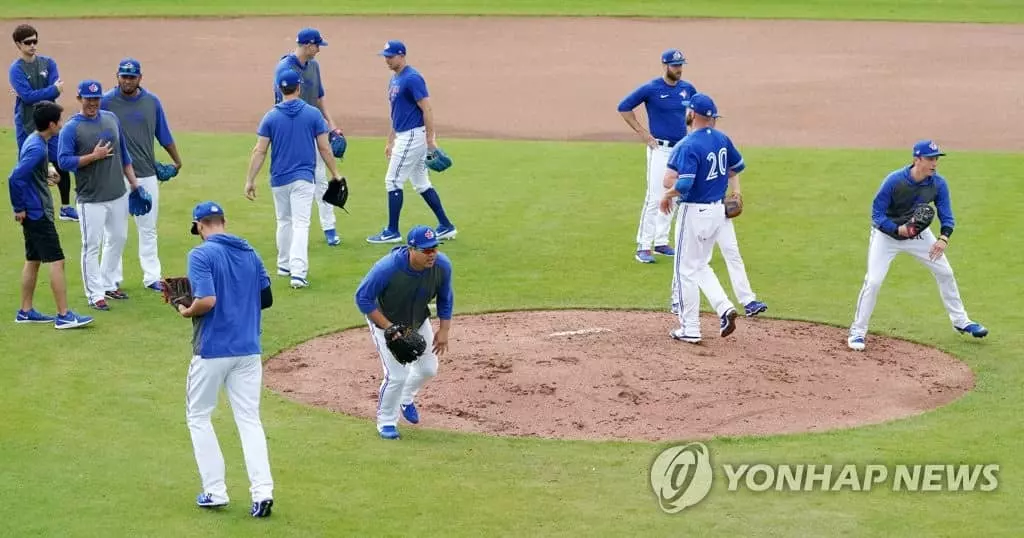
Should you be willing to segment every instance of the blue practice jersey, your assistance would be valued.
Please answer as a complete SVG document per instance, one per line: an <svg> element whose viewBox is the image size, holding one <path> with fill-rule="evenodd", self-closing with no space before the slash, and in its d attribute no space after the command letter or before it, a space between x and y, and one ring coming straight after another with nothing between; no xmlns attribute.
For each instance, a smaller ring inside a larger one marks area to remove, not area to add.
<svg viewBox="0 0 1024 538"><path fill-rule="evenodd" d="M417 102L429 96L425 81L418 71L411 66L407 66L395 74L390 81L388 89L388 98L391 105L391 112L392 126L395 132L402 132L425 126L423 113Z"/></svg>
<svg viewBox="0 0 1024 538"><path fill-rule="evenodd" d="M681 80L674 85L669 85L661 76L647 82L637 88L620 102L618 106L618 112L624 112L632 110L641 104L645 105L648 118L648 129L655 138L668 141L674 145L686 135L685 115L690 99L697 91L691 83Z"/></svg>
<svg viewBox="0 0 1024 538"><path fill-rule="evenodd" d="M674 148L669 158L667 166L678 174L676 190L681 193L680 202L687 203L712 203L724 200L728 187L728 179L730 171L740 173L745 169L743 158L727 135L716 129L708 127L690 133Z"/></svg>

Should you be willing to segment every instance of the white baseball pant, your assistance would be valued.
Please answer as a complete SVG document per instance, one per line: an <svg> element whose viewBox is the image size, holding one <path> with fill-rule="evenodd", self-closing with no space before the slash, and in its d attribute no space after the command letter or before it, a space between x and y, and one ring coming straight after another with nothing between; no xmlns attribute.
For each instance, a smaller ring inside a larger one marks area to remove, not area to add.
<svg viewBox="0 0 1024 538"><path fill-rule="evenodd" d="M433 350L433 329L429 319L424 321L417 330L426 342L426 350L417 360L409 364L404 365L397 362L387 346L384 331L367 318L371 331L371 335L382 364L384 375L379 391L379 398L377 410L377 425L378 431L385 426L397 426L400 404L408 405L414 402L415 397L427 381L437 375L438 359Z"/></svg>
<svg viewBox="0 0 1024 538"><path fill-rule="evenodd" d="M726 219L722 203L703 204L693 203L682 203L680 209L676 241L675 272L680 284L674 302L680 303L679 320L684 336L701 337L699 313L701 291L719 317L733 307L713 270L709 265L714 245Z"/></svg>
<svg viewBox="0 0 1024 538"><path fill-rule="evenodd" d="M277 224L276 242L277 246L277 267L289 269L291 276L306 279L308 272L308 250L310 223L315 188L314 183L304 180L298 180L286 185L272 188Z"/></svg>
<svg viewBox="0 0 1024 538"><path fill-rule="evenodd" d="M138 233L139 242L138 253L140 264L143 274L143 285L148 286L160 281L162 277L161 264L158 255L157 232L158 228L159 188L159 182L155 175L137 178L139 185L145 189L152 199L152 210L145 215L134 217ZM115 274L115 282L123 282L123 258L118 260L117 268ZM126 188L131 188L125 179Z"/></svg>
<svg viewBox="0 0 1024 538"><path fill-rule="evenodd" d="M725 261L733 292L740 304L745 305L756 300L756 295L752 289L745 269L745 265L739 250L738 241L733 220L727 218L718 233L717 244ZM672 304L677 304L678 284L678 278L674 274L671 289ZM678 218L675 228L678 234Z"/></svg>
<svg viewBox="0 0 1024 538"><path fill-rule="evenodd" d="M81 252L81 270L85 295L90 304L105 298L105 292L117 289L117 275L127 237L128 215L128 191L119 198L105 202L87 202L77 201L82 245Z"/></svg>
<svg viewBox="0 0 1024 538"><path fill-rule="evenodd" d="M186 417L204 493L212 494L214 501L229 502L225 478L225 463L211 419L218 402L219 388L224 387L237 426L250 483L250 493L254 503L273 497L273 481L270 467L266 437L260 417L260 401L262 385L262 364L260 354L210 359L193 356L188 371L186 393Z"/></svg>
<svg viewBox="0 0 1024 538"><path fill-rule="evenodd" d="M667 189L663 186L663 182L668 161L672 151L670 147L660 145L653 149L646 145L647 161L647 188L644 203L642 207L636 240L638 245L637 250L650 250L654 247L665 246L669 244L669 233L673 217L677 214L677 208L673 205L672 213L664 214L660 212L659 205L664 193Z"/></svg>
<svg viewBox="0 0 1024 538"><path fill-rule="evenodd" d="M316 154L317 160L315 170L315 190L314 195L317 202L318 212L321 229L323 231L335 229L336 223L336 218L333 205L323 201L323 196L326 192L329 184L325 162L317 149Z"/></svg>
<svg viewBox="0 0 1024 538"><path fill-rule="evenodd" d="M431 188L426 160L427 150L425 127L421 127L396 133L385 181L386 189L389 192L402 189L406 180L410 180L417 193L422 193Z"/></svg>
<svg viewBox="0 0 1024 538"><path fill-rule="evenodd" d="M932 272L939 289L940 295L950 320L955 327L963 327L971 323L963 305L953 271L945 253L934 261L929 258L929 252L936 239L929 228L913 239L898 240L887 235L876 228L872 228L870 234L867 265L867 271L857 301L853 323L850 329L850 336L866 337L869 321L876 303L878 294L893 259L901 252L909 253Z"/></svg>

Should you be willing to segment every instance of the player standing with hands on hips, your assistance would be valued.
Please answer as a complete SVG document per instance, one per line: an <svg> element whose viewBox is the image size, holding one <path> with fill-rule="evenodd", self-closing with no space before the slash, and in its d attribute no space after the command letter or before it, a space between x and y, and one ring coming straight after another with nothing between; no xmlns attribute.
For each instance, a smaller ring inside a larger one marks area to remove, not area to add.
<svg viewBox="0 0 1024 538"><path fill-rule="evenodd" d="M714 127L714 120L719 117L717 107L709 95L698 93L690 99L687 114L693 129L685 139L674 148L668 162L662 185L667 189L660 203L661 212L668 215L676 198L681 202L677 227L675 271L679 284L677 301L681 306L679 313L680 327L669 334L675 339L691 343L699 343L701 339L699 312L702 291L720 318L720 335L725 338L735 330L737 313L709 264L714 245L726 219L724 201L731 177L744 171L743 158L728 136Z"/></svg>
<svg viewBox="0 0 1024 538"><path fill-rule="evenodd" d="M955 224L948 185L944 177L936 173L939 157L946 156L932 140L923 140L916 143L912 150L912 163L890 173L882 183L872 203L872 227L869 240L867 270L858 299L847 342L849 348L858 351L864 350L869 321L876 303L878 293L894 257L901 252L909 253L931 271L938 286L942 301L955 330L979 338L985 337L989 331L981 324L971 321L965 310L951 266L945 254ZM928 213L939 216L941 234L937 239L928 227L930 221L918 226L911 218L919 206L928 206L933 203L936 208Z"/></svg>
<svg viewBox="0 0 1024 538"><path fill-rule="evenodd" d="M341 135L342 131L334 121L326 103L319 63L315 58L322 48L328 45L318 30L311 28L304 28L297 33L295 50L281 58L275 69L275 104L282 102L285 98L277 82L277 74L283 69L290 69L299 74L303 82L300 94L301 99L321 112L331 132ZM326 159L318 153L316 157L315 174L315 188L314 196L317 204L321 227L329 246L338 246L342 241L336 232L336 218L333 205L322 200L328 186L328 180L326 176Z"/></svg>
<svg viewBox="0 0 1024 538"><path fill-rule="evenodd" d="M211 508L228 505L229 499L225 479L225 463L211 420L222 387L226 392L239 434L250 484L253 518L270 516L273 504L273 484L266 439L260 416L260 401L262 385L261 333L262 310L272 306L273 299L270 280L259 255L245 239L227 232L224 209L214 201L199 203L193 210L191 233L202 237L202 243L189 252L187 279L191 294L184 297L169 297L169 301L180 315L193 321L193 351L187 377L186 416L203 489L195 501L200 507Z"/></svg>
<svg viewBox="0 0 1024 538"><path fill-rule="evenodd" d="M361 313L365 315L384 370L384 376L380 387L377 411L377 429L382 439L396 439L400 437L397 426L399 408L408 422L415 424L419 422L419 414L414 402L415 397L426 382L437 375L438 356L447 350L454 301L451 263L448 257L438 251L438 234L428 226L415 226L408 234L407 245L395 247L375 264L359 285L355 294L355 302ZM399 328L407 328L418 333L421 338L413 338L422 344L421 355L410 362L400 362L392 352L389 340L401 337ZM432 329L428 304L436 297L439 327L436 332Z"/></svg>
<svg viewBox="0 0 1024 538"><path fill-rule="evenodd" d="M388 225L379 233L367 238L368 242L378 244L400 242L402 237L399 227L400 215L404 199L403 183L408 179L433 212L439 223L436 231L438 240L453 239L458 232L447 216L439 196L430 182L426 162L427 153L437 150L435 122L426 82L420 72L408 64L406 58L407 48L401 41L390 40L379 54L384 57L387 65L394 73L387 89L391 110L391 125L384 154L389 161L385 182L389 213Z"/></svg>
<svg viewBox="0 0 1024 538"><path fill-rule="evenodd" d="M647 187L637 235L637 248L635 259L642 263L655 263L653 252L672 257L676 252L669 244L669 232L675 209L669 214L659 213L659 202L664 189L662 185L666 164L673 147L686 135L686 108L690 98L697 92L693 85L682 79L682 67L687 61L679 49L669 49L662 54L661 61L664 67L664 74L639 86L619 103L618 110L625 121L640 137L647 146ZM644 103L647 112L649 129L644 129L637 120L634 109Z"/></svg>
<svg viewBox="0 0 1024 538"><path fill-rule="evenodd" d="M101 110L102 85L96 80L83 80L78 87L78 99L81 105L81 112L71 117L62 128L59 141L59 163L62 169L74 171L82 241L82 278L87 298L92 307L99 310L110 310L104 298L121 299L129 298L120 289L117 274L126 240L129 211L129 190L134 191L139 188L121 124L113 113ZM101 265L100 254L101 246L103 251Z"/></svg>
<svg viewBox="0 0 1024 538"><path fill-rule="evenodd" d="M253 201L256 195L255 178L262 168L269 147L271 151L270 181L277 221L277 270L279 276L290 276L291 287L296 289L308 287L308 248L310 221L315 190L315 171L317 154L324 159L333 179L338 177L328 139L329 128L321 112L299 98L304 81L297 72L285 69L278 72L278 84L285 98L265 114L258 128L258 139L251 158L245 188L246 197Z"/></svg>
<svg viewBox="0 0 1024 538"><path fill-rule="evenodd" d="M160 99L154 94L141 87L142 76L140 63L131 57L120 61L117 72L119 86L104 94L100 108L114 112L121 124L138 182L151 195L152 207L147 214L135 217L139 239L138 253L143 275L143 285L157 292L161 291L162 270L158 254L157 235L159 188L156 169L156 157L154 151L154 139L158 140L173 161L175 170L181 170L182 163L169 127ZM114 281L122 281L123 264L119 263Z"/></svg>

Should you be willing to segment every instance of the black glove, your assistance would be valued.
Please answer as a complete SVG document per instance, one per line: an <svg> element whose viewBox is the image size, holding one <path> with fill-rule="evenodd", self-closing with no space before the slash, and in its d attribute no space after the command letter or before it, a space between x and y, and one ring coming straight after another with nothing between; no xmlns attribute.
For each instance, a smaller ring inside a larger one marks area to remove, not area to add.
<svg viewBox="0 0 1024 538"><path fill-rule="evenodd" d="M910 220L905 223L906 228L910 234L910 237L915 237L929 227L935 215L935 210L930 204L919 204L914 207Z"/></svg>
<svg viewBox="0 0 1024 538"><path fill-rule="evenodd" d="M392 325L385 330L385 338L387 346L397 362L404 365L412 362L418 359L426 349L426 343L423 337L416 331L409 327L399 323Z"/></svg>
<svg viewBox="0 0 1024 538"><path fill-rule="evenodd" d="M323 201L338 207L346 211L345 207L349 195L349 191L346 178L344 177L331 179L325 192L322 198Z"/></svg>

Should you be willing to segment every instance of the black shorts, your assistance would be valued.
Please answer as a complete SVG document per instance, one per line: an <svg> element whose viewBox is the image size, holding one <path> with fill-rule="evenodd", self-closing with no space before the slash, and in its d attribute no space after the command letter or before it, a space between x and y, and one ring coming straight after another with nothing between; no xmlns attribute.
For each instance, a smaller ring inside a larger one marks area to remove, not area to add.
<svg viewBox="0 0 1024 538"><path fill-rule="evenodd" d="M53 221L44 217L37 220L24 219L22 223L25 242L26 260L48 263L64 260L64 254L61 247L59 237Z"/></svg>

